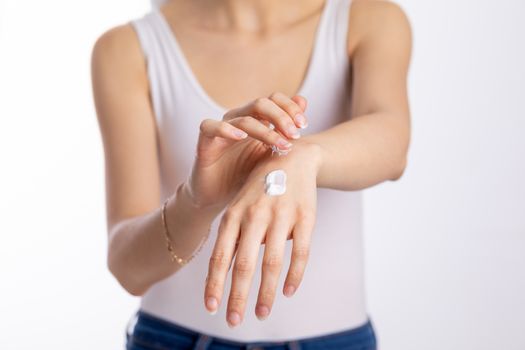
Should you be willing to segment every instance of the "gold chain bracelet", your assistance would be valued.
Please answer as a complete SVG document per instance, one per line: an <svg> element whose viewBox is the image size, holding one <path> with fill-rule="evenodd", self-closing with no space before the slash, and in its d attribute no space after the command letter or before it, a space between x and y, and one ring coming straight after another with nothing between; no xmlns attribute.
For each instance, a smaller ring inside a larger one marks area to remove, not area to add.
<svg viewBox="0 0 525 350"><path fill-rule="evenodd" d="M176 261L183 266L190 262L195 256L199 253L208 237L211 229L211 226L210 226L206 235L202 238L198 248L196 252L195 252L187 259L182 258L176 255L173 248L167 226L166 219L166 213L165 215L166 207L168 202L171 197L168 197L164 202L162 207L161 214L163 224L164 228L164 234L166 241L166 245L171 257L171 261L174 262Z"/></svg>

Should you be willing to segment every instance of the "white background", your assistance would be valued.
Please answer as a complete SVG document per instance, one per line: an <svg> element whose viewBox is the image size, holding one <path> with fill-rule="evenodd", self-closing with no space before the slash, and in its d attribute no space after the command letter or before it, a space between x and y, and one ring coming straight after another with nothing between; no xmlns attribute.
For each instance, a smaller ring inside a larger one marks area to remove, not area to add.
<svg viewBox="0 0 525 350"><path fill-rule="evenodd" d="M430 350L525 350L525 85L525 2L520 0L490 1L438 1L404 0L400 2L410 17L414 33L414 52L410 75L410 94L413 117L413 133L408 167L402 179L366 190L366 268L369 311L377 331L381 350ZM91 96L89 62L92 44L103 31L149 11L147 0L36 1L0 0L0 311L0 349L120 349L123 345L125 324L139 302L125 293L105 267L106 246L103 151Z"/></svg>

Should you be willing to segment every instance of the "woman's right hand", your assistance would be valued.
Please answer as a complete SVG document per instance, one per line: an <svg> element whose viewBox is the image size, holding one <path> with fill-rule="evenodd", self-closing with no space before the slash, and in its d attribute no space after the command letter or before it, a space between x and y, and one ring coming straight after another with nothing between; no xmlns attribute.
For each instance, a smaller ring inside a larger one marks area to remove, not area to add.
<svg viewBox="0 0 525 350"><path fill-rule="evenodd" d="M291 150L292 145L288 140L300 138L299 129L307 126L307 121L304 115L306 100L301 96L297 95L290 98L282 93L276 92L267 97L258 98L238 108L231 109L223 116L222 120L206 119L201 122L197 148L191 174L184 185L189 197L195 206L201 208L213 208L220 211L236 193L240 188L253 168L262 157L273 151L272 146L280 153L286 153Z"/></svg>

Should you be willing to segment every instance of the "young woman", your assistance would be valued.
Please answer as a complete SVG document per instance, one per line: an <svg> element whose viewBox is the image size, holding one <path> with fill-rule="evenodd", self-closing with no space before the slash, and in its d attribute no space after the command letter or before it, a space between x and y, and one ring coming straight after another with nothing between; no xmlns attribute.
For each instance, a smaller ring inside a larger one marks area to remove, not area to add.
<svg viewBox="0 0 525 350"><path fill-rule="evenodd" d="M411 29L402 9L391 2L358 0L170 0L141 17L106 31L95 43L92 55L92 74L94 97L105 154L109 270L129 293L141 297L141 306L127 328L127 349L376 349L376 337L366 310L363 277L362 216L361 190L384 181L398 179L405 170L410 124L406 82L411 52ZM265 191L265 178L274 169L286 172L286 191L275 196Z"/></svg>

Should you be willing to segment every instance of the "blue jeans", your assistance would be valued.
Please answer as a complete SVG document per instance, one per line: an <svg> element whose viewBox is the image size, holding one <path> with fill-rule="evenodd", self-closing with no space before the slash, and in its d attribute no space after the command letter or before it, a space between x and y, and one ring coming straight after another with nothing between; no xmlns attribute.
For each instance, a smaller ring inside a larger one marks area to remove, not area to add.
<svg viewBox="0 0 525 350"><path fill-rule="evenodd" d="M317 350L321 349L332 350L376 350L376 339L373 327L370 321L359 327L321 336L302 338L288 341L262 342L239 342L194 331L177 324L163 320L139 310L137 314L138 318L131 335L126 331L126 350L147 350L151 349L162 350L265 350Z"/></svg>

